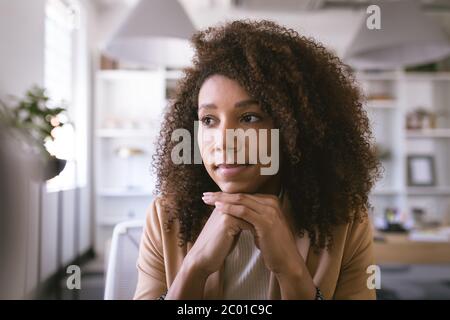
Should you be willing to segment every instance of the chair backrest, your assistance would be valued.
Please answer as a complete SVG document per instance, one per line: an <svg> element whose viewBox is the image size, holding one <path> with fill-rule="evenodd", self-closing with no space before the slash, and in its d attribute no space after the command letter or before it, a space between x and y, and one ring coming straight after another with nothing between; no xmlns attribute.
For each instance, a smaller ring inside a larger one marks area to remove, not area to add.
<svg viewBox="0 0 450 320"><path fill-rule="evenodd" d="M138 274L136 266L138 255L140 240L143 230L144 220L133 220L120 223L115 226L110 248L106 276L104 300L123 300L132 299L136 288Z"/></svg>

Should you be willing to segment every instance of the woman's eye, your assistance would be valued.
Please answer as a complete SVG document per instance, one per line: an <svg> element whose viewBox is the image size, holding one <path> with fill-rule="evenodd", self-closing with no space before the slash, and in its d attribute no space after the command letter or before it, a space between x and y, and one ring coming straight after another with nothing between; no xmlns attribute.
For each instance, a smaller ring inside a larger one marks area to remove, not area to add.
<svg viewBox="0 0 450 320"><path fill-rule="evenodd" d="M256 115L248 114L249 115L244 115L242 118L243 122L249 123L253 123L259 121L261 118L260 117Z"/></svg>
<svg viewBox="0 0 450 320"><path fill-rule="evenodd" d="M201 119L202 124L206 126L210 126L214 123L214 119L212 117L206 116L202 118Z"/></svg>

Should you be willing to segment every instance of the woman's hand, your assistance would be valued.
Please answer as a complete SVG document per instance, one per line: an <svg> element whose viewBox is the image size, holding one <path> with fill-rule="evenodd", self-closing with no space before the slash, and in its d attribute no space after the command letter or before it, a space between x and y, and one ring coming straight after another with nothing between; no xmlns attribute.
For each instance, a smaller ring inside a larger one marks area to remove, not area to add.
<svg viewBox="0 0 450 320"><path fill-rule="evenodd" d="M236 218L241 219L249 223L255 239L255 244L261 251L266 267L276 275L280 285L282 293L282 298L291 299L314 298L315 288L313 281L307 269L304 261L297 249L295 238L287 222L285 215L282 211L278 197L272 195L254 194L231 194L220 192L214 193L205 193L203 198L205 203L216 206L219 212L226 216L232 216Z"/></svg>
<svg viewBox="0 0 450 320"><path fill-rule="evenodd" d="M177 299L202 299L206 281L209 275L219 270L227 256L233 248L236 243L241 230L252 228L247 222L229 215L222 214L218 209L214 209L194 244L187 254L179 271L166 296L166 300Z"/></svg>
<svg viewBox="0 0 450 320"><path fill-rule="evenodd" d="M224 215L215 207L209 218L191 249L188 253L186 257L192 267L206 277L220 269L228 255L235 245L241 230L252 228L248 223L231 215Z"/></svg>
<svg viewBox="0 0 450 320"><path fill-rule="evenodd" d="M220 192L214 193L205 193L203 198L206 203L211 205L215 205L218 211L230 216L244 220L252 225L251 229L255 238L255 244L261 251L267 268L276 274L281 273L287 273L299 267L301 257L298 253L294 237L287 223L283 212L282 212L278 197L272 195L254 194L231 194ZM291 262L299 262L295 264Z"/></svg>

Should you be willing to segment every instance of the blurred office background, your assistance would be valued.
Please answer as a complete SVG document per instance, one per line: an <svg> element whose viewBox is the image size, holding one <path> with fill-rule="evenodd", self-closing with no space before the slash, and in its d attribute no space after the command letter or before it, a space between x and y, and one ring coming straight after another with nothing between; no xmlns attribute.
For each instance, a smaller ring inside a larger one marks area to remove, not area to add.
<svg viewBox="0 0 450 320"><path fill-rule="evenodd" d="M381 289L377 291L379 299L450 299L450 0L399 1L328 0L0 0L0 89L1 113L7 120L1 127L1 158L3 190L0 230L5 241L0 250L3 289L0 298L103 299L105 290L106 272L111 261L117 264L109 268L109 298L127 298L135 282L133 272L139 236L139 226L151 201L155 179L150 170L153 145L163 111L172 96L183 67L188 66L192 53L187 40L194 31L223 21L246 18L270 19L320 41L352 67L366 95L365 105L373 127L377 151L384 167L384 176L371 194L377 264L381 266ZM67 284L69 264L81 267L81 290L68 290ZM116 241L111 241L115 225L126 222L116 233ZM381 16L380 25L376 19L378 12Z"/></svg>

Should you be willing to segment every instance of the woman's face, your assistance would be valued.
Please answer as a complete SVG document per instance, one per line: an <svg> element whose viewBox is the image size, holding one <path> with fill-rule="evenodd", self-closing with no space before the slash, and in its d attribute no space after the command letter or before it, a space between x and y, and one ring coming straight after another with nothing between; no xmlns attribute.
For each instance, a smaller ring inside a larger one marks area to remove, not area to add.
<svg viewBox="0 0 450 320"><path fill-rule="evenodd" d="M262 111L257 101L251 98L244 88L236 81L221 75L213 75L205 80L199 92L198 101L198 117L200 122L198 134L199 148L205 168L210 176L223 192L232 193L277 193L279 189L279 174L267 175L261 175L261 168L270 166L270 163L262 165L259 157L260 151L267 155L271 155L271 138L270 129L274 128L273 122L269 115ZM230 133L236 135L227 137Z"/></svg>

